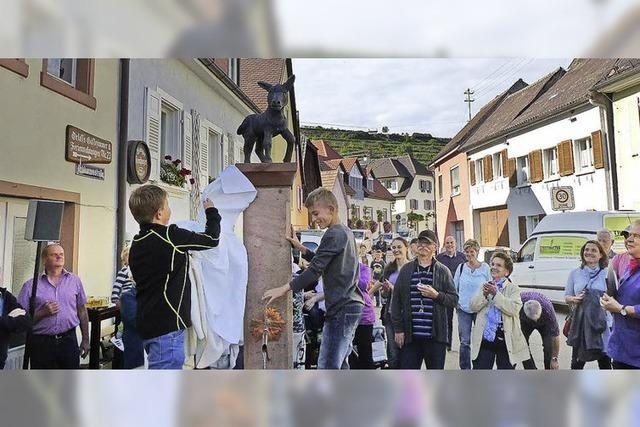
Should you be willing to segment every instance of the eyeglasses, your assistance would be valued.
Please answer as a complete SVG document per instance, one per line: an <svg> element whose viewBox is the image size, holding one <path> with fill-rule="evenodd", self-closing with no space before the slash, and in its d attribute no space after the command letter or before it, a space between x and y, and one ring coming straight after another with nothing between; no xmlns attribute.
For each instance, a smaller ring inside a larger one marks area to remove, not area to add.
<svg viewBox="0 0 640 427"><path fill-rule="evenodd" d="M419 248L424 248L429 246L433 243L427 242L419 242L415 245Z"/></svg>
<svg viewBox="0 0 640 427"><path fill-rule="evenodd" d="M394 250L400 250L404 247L401 245L399 246L391 246L391 249Z"/></svg>

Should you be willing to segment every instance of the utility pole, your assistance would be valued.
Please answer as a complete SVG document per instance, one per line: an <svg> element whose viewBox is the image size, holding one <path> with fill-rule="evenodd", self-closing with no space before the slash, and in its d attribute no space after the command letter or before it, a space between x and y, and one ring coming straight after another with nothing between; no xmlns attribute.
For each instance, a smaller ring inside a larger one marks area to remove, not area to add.
<svg viewBox="0 0 640 427"><path fill-rule="evenodd" d="M476 100L471 98L471 95L475 94L474 93L469 87L464 93L466 96L467 94L467 98L464 102L468 103L469 121L470 121L472 117L471 110L471 103L475 101Z"/></svg>

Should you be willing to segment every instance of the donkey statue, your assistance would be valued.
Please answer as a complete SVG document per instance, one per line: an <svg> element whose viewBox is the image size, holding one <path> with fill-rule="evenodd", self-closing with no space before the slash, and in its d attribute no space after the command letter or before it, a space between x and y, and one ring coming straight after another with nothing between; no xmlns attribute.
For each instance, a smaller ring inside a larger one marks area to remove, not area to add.
<svg viewBox="0 0 640 427"><path fill-rule="evenodd" d="M292 89L295 78L293 74L284 84L277 84L273 85L261 81L257 84L262 88L268 91L268 107L265 112L258 114L252 114L246 117L237 130L237 134L243 136L244 142L244 163L250 163L251 152L255 144L256 147L255 152L262 163L271 163L272 138L280 134L287 141L287 147L283 162L290 162L295 141L295 137L287 126L287 118L283 111L288 102L288 92Z"/></svg>

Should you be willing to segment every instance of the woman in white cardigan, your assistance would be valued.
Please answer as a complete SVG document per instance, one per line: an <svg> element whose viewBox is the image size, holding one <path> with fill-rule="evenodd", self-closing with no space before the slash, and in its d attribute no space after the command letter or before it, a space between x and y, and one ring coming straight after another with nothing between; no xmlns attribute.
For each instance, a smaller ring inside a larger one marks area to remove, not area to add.
<svg viewBox="0 0 640 427"><path fill-rule="evenodd" d="M530 357L528 345L521 329L519 314L522 304L519 287L511 282L508 276L513 272L513 262L507 253L495 253L491 260L491 272L492 280L482 286L470 301L470 307L472 311L477 313L476 321L472 335L472 356L474 369L492 369L495 363L498 369L515 369L516 364L522 362Z"/></svg>

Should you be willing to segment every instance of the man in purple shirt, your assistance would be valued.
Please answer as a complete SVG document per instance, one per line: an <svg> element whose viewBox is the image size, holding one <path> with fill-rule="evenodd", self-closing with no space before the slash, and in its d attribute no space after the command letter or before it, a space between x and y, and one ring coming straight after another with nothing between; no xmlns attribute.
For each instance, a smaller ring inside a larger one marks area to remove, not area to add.
<svg viewBox="0 0 640 427"><path fill-rule="evenodd" d="M452 236L446 236L444 244L444 251L440 253L436 256L436 259L443 264L450 270L452 277L455 276L456 271L460 265L466 263L466 258L464 254L456 250L456 239ZM453 315L454 308L447 308L447 314L449 325L447 340L447 349L451 351Z"/></svg>
<svg viewBox="0 0 640 427"><path fill-rule="evenodd" d="M554 307L549 299L539 292L529 291L524 291L520 293L523 304L520 313L521 328L528 345L530 337L534 330L538 331L542 339L543 345L543 357L545 369L558 369L558 358L560 346L560 338L559 327ZM529 360L523 362L524 369L537 369L532 356Z"/></svg>
<svg viewBox="0 0 640 427"><path fill-rule="evenodd" d="M58 243L45 247L42 253L42 259L45 270L38 278L30 351L30 365L32 369L79 369L79 358L87 356L89 349L88 314L85 306L86 298L82 283L79 277L64 269L65 260L64 249ZM17 300L26 310L29 306L32 290L32 279L24 283ZM76 328L79 324L83 338L79 349L77 342Z"/></svg>

